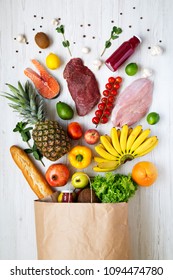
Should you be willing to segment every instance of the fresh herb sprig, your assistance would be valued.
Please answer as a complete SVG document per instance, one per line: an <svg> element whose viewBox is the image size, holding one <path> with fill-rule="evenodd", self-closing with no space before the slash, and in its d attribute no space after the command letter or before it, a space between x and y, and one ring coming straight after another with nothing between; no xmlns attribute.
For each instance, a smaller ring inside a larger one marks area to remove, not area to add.
<svg viewBox="0 0 173 280"><path fill-rule="evenodd" d="M64 25L60 25L62 26L56 28L56 30L57 32L62 34L63 36L64 41L62 41L63 46L68 49L70 56L72 56L70 49L70 43L67 39L66 41L65 34L65 30Z"/></svg>
<svg viewBox="0 0 173 280"><path fill-rule="evenodd" d="M122 33L122 29L119 27L113 26L111 33L111 35L109 39L105 42L105 46L103 52L101 54L102 57L104 53L105 53L106 49L110 47L112 45L111 40L114 40L120 37L118 35Z"/></svg>
<svg viewBox="0 0 173 280"><path fill-rule="evenodd" d="M45 166L42 160L43 157L39 150L37 148L34 142L33 148L30 144L29 141L31 138L30 130L34 129L32 128L34 127L27 127L28 123L26 122L21 122L23 121L19 122L18 122L16 126L13 130L13 132L19 132L21 136L23 141L27 143L29 147L29 149L25 149L24 151L29 154L31 154L32 153L35 159L41 161L41 164L42 162L43 166Z"/></svg>

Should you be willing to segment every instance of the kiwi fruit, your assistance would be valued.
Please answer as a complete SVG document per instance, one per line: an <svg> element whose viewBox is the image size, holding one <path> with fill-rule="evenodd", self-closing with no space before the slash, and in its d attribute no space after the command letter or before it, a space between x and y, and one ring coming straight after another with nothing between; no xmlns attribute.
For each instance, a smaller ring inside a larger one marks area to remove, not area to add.
<svg viewBox="0 0 173 280"><path fill-rule="evenodd" d="M43 32L38 32L35 36L35 41L38 46L42 49L43 49L47 48L50 44L50 41L48 35Z"/></svg>
<svg viewBox="0 0 173 280"><path fill-rule="evenodd" d="M86 189L81 190L78 196L77 202L84 203L96 203L100 202L99 198L96 195L93 189L88 188L84 188Z"/></svg>

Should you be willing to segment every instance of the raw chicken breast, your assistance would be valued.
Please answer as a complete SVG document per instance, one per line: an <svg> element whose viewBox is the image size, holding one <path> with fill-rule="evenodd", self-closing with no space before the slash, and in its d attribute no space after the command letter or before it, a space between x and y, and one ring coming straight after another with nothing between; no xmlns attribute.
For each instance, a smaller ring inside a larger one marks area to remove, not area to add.
<svg viewBox="0 0 173 280"><path fill-rule="evenodd" d="M146 115L152 102L153 82L146 78L140 78L131 83L119 96L117 99L116 104L112 112L111 120L114 126L117 127L121 127L125 124L130 125L132 125L137 122L143 117Z"/></svg>

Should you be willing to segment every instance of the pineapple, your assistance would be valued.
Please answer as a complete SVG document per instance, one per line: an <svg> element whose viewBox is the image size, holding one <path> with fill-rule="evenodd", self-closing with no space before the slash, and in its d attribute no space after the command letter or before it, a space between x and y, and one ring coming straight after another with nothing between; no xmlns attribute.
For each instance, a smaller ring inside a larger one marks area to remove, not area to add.
<svg viewBox="0 0 173 280"><path fill-rule="evenodd" d="M35 143L37 147L40 151L43 156L52 161L56 161L64 155L70 151L71 145L69 137L57 121L52 121L45 118L44 102L42 98L38 95L35 89L28 80L25 84L24 89L19 81L18 83L18 89L8 83L7 85L12 93L13 94L5 93L3 96L7 98L13 102L8 105L11 107L22 116L23 120L30 124L34 124L35 126L32 132L32 136Z"/></svg>

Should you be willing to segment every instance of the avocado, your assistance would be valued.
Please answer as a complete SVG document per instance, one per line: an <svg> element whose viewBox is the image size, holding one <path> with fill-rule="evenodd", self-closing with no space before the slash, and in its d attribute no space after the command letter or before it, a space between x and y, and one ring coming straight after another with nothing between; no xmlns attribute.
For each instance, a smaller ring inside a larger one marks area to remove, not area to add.
<svg viewBox="0 0 173 280"><path fill-rule="evenodd" d="M57 113L60 118L64 120L69 120L73 118L74 112L72 108L67 104L63 102L59 101L56 105L56 107Z"/></svg>

